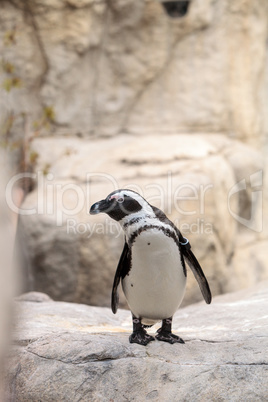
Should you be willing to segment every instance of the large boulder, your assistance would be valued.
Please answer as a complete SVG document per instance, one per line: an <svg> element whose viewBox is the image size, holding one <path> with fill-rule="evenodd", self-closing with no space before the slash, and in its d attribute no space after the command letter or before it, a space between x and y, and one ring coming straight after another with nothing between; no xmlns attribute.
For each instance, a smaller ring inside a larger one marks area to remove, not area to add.
<svg viewBox="0 0 268 402"><path fill-rule="evenodd" d="M240 223L239 218L247 220L243 214L245 202L251 210L251 186L230 196L235 184L242 179L241 171L245 172L245 180L250 183L250 174L261 171L263 164L260 154L240 142L228 139L224 136L210 134L206 136L167 135L164 142L161 136L145 136L142 141L135 136L121 136L104 140L87 141L83 139L49 138L38 139L32 145L40 154L36 171L36 189L27 196L23 205L20 220L20 230L23 248L29 252L27 256L33 284L31 289L45 292L55 299L105 306L110 306L110 296L114 273L123 247L123 234L119 226L106 215L89 216L88 211L92 203L104 198L114 189L128 187L140 192L151 203L163 209L191 242L194 251L204 269L214 294L249 286L251 279L246 280L236 266L237 254L239 248L240 226L244 228L258 244L258 232ZM185 304L201 300L202 296L192 275L189 273ZM261 278L256 272L256 281L268 278L268 267L264 261ZM250 223L259 220L255 204ZM258 263L255 259L251 269L253 276ZM46 177L42 172L47 165L50 172ZM121 297L122 306L126 305Z"/></svg>
<svg viewBox="0 0 268 402"><path fill-rule="evenodd" d="M128 337L131 331L131 313L120 309L115 317L109 309L49 300L46 295L34 294L26 295L16 303L17 321L13 337L15 342L6 369L8 383L7 400L25 401L111 401L140 400L170 401L231 400L235 402L242 401L265 401L267 396L268 366L267 355L264 351L268 348L267 316L268 302L268 282L248 290L215 298L210 306L201 303L181 309L174 316L174 331L180 335L187 343L172 345L157 341L151 343L145 347L135 344L129 344ZM156 329L151 327L150 333L154 333Z"/></svg>

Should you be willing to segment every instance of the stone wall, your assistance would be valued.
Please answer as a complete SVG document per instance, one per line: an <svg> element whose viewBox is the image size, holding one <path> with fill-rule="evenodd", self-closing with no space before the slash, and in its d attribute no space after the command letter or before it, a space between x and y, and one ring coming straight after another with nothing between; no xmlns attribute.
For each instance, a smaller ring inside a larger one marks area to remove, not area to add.
<svg viewBox="0 0 268 402"><path fill-rule="evenodd" d="M122 233L104 217L89 217L89 206L116 188L128 186L141 192L152 203L162 208L189 238L209 280L214 295L248 286L268 277L268 268L265 256L268 240L265 209L267 205L267 196L264 192L265 159L263 153L267 128L267 70L266 66L268 13L268 2L261 0L192 0L184 16L170 18L158 0L115 0L111 1L87 0L15 0L0 2L0 50L3 55L2 86L0 91L1 125L12 116L12 124L8 131L11 148L15 148L16 140L28 138L25 146L35 162L27 167L35 175L33 189L24 199L23 210L30 209L33 213L23 213L20 218L19 232L25 269L25 288L49 293L54 299L109 306L113 276L122 246ZM197 286L189 273L188 288L184 303L190 303L202 299ZM44 118L44 109L48 115L49 124Z"/></svg>
<svg viewBox="0 0 268 402"><path fill-rule="evenodd" d="M262 143L265 130L265 112L267 105L265 82L265 69L268 4L266 0L247 1L237 0L191 0L186 15L176 18L168 16L160 2L152 0L115 0L111 1L87 0L26 0L1 1L0 26L0 49L5 59L14 65L16 73L22 81L24 87L7 93L1 92L1 109L28 113L34 118L39 114L44 106L52 106L55 112L53 132L57 135L116 135L120 133L153 134L209 132L220 132L258 146ZM7 37L13 33L14 40L9 43Z"/></svg>

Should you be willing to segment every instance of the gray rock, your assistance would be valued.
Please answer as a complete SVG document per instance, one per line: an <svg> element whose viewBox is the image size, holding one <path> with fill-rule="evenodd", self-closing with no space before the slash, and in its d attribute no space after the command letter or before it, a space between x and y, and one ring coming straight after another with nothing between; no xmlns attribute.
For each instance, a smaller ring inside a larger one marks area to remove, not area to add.
<svg viewBox="0 0 268 402"><path fill-rule="evenodd" d="M36 189L27 196L22 209L36 211L31 215L21 216L20 229L24 238L24 247L27 251L34 282L32 290L48 293L53 299L110 307L110 297L114 274L123 246L123 237L119 226L106 215L89 216L88 211L92 204L117 188L129 187L143 194L148 201L164 210L190 241L194 251L205 271L214 295L239 289L268 278L268 266L264 260L261 277L257 274L258 260L254 259L251 269L254 283L247 275L243 275L243 268L239 258L233 258L239 251L239 224L234 216L243 216L245 203L250 211L252 206L251 199L250 174L262 169L263 165L261 154L242 143L218 134L201 135L166 135L164 141L162 136L145 135L141 142L140 137L125 135L92 141L74 138L44 138L33 141L33 147L37 152L42 149L36 168L37 173ZM188 286L184 300L185 304L201 301L202 297L195 280L189 272ZM241 180L243 170L248 183L247 191L233 195L228 206L228 195L235 183ZM46 177L42 175L44 165L50 165L50 174ZM125 299L121 295L121 306L126 308ZM256 206L252 216L253 221L258 210ZM259 242L252 230L254 243Z"/></svg>
<svg viewBox="0 0 268 402"><path fill-rule="evenodd" d="M94 0L34 0L30 2L1 2L0 23L0 48L5 60L13 64L24 85L11 96L2 90L3 108L8 113L11 109L18 113L27 112L35 119L45 105L53 106L55 113L55 134L112 135L124 132L140 133L169 132L219 132L230 133L248 142L260 143L265 133L265 116L267 106L265 76L265 67L267 28L267 1L257 0L253 4L236 0L194 0L183 18L169 19L159 1L134 0L105 2ZM5 33L13 30L16 26L16 40L13 46L4 46ZM21 125L16 131L24 132Z"/></svg>
<svg viewBox="0 0 268 402"><path fill-rule="evenodd" d="M39 303L52 301L52 300L47 294L39 292L32 291L32 292L25 293L15 298L17 299L14 300L19 301L24 301L35 302Z"/></svg>
<svg viewBox="0 0 268 402"><path fill-rule="evenodd" d="M8 374L9 383L7 399L19 401L132 401L151 400L160 401L242 401L263 401L267 399L268 365L266 350L268 346L268 323L267 319L268 299L268 282L252 289L215 298L210 306L201 303L178 310L174 318L174 330L186 340L185 345L178 344L172 345L156 341L145 347L134 344L129 344L128 339L131 329L131 320L129 311L120 310L115 317L109 309L61 302L48 302L38 303L22 301L16 303L18 318L13 336L15 343L6 370ZM153 333L155 328L148 330Z"/></svg>

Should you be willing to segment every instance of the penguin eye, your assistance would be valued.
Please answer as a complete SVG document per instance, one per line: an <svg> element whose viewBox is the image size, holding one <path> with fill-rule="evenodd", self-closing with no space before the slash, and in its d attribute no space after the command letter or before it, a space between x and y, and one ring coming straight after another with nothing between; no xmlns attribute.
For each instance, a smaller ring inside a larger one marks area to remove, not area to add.
<svg viewBox="0 0 268 402"><path fill-rule="evenodd" d="M122 196L120 196L117 200L118 203L123 203L124 201L124 197Z"/></svg>

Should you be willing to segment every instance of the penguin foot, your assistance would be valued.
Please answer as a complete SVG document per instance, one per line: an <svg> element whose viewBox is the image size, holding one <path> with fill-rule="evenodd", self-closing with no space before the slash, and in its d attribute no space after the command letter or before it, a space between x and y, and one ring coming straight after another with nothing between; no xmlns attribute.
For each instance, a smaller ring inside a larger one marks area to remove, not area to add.
<svg viewBox="0 0 268 402"><path fill-rule="evenodd" d="M155 338L147 333L145 330L141 329L140 329L136 331L135 331L130 335L129 340L130 343L136 343L145 346L150 342L155 340Z"/></svg>
<svg viewBox="0 0 268 402"><path fill-rule="evenodd" d="M177 343L181 343L183 344L185 343L182 338L170 332L161 330L161 328L157 331L158 333L156 336L156 338L157 340L167 342L171 344Z"/></svg>

